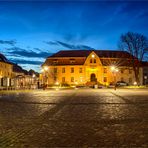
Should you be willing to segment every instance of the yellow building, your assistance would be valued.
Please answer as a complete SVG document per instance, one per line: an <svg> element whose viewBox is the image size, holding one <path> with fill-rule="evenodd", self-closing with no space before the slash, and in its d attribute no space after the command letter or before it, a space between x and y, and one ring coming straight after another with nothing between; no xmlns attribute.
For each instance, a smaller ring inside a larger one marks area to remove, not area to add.
<svg viewBox="0 0 148 148"><path fill-rule="evenodd" d="M93 50L67 50L63 51L60 51L47 58L43 65L42 64L43 74L42 72L43 79L43 83L47 83L47 85L60 84L81 85L89 85L99 83L97 84L107 85L116 83L118 81L123 81L131 85L135 82L134 73L131 64L131 60L132 56L127 52L123 51L119 51ZM142 85L142 76L143 78L142 66L140 69L140 82Z"/></svg>
<svg viewBox="0 0 148 148"><path fill-rule="evenodd" d="M39 79L38 81L38 75L34 72L33 74L33 71L29 71L25 70L20 66L16 64L9 62L6 57L2 54L0 54L0 90L7 89L25 89L38 88L38 83Z"/></svg>
<svg viewBox="0 0 148 148"><path fill-rule="evenodd" d="M12 81L11 77L12 79L12 74L13 64L8 61L4 55L0 54L0 89L2 89L2 88L11 86Z"/></svg>

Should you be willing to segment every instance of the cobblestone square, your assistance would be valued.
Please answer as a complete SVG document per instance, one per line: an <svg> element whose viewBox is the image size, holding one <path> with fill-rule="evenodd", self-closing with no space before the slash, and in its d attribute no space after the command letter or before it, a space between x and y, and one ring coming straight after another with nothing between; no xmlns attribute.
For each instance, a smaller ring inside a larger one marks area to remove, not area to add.
<svg viewBox="0 0 148 148"><path fill-rule="evenodd" d="M72 89L70 90L37 90L25 92L9 92L0 94L0 147L23 147L27 148L34 147L148 147L148 89L120 89L116 90L108 89Z"/></svg>

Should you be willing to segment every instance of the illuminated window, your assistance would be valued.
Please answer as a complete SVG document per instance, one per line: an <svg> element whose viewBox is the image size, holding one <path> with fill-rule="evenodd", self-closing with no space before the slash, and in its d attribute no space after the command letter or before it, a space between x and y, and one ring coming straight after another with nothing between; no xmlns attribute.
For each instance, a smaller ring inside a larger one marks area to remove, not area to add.
<svg viewBox="0 0 148 148"><path fill-rule="evenodd" d="M129 70L129 74L132 74L132 70L130 68Z"/></svg>
<svg viewBox="0 0 148 148"><path fill-rule="evenodd" d="M65 68L62 68L62 73L65 73Z"/></svg>
<svg viewBox="0 0 148 148"><path fill-rule="evenodd" d="M74 73L74 68L71 68L71 73Z"/></svg>
<svg viewBox="0 0 148 148"><path fill-rule="evenodd" d="M65 77L62 77L62 81L64 84L65 80Z"/></svg>
<svg viewBox="0 0 148 148"><path fill-rule="evenodd" d="M124 69L121 69L121 73L124 73Z"/></svg>
<svg viewBox="0 0 148 148"><path fill-rule="evenodd" d="M74 77L71 77L71 82L74 82Z"/></svg>
<svg viewBox="0 0 148 148"><path fill-rule="evenodd" d="M104 77L104 82L107 82L107 77Z"/></svg>
<svg viewBox="0 0 148 148"><path fill-rule="evenodd" d="M54 68L54 73L57 73L57 68Z"/></svg>
<svg viewBox="0 0 148 148"><path fill-rule="evenodd" d="M82 73L82 68L79 68L79 73Z"/></svg>
<svg viewBox="0 0 148 148"><path fill-rule="evenodd" d="M96 63L96 59L90 59L90 63Z"/></svg>
<svg viewBox="0 0 148 148"><path fill-rule="evenodd" d="M107 68L104 68L104 73L107 73Z"/></svg>
<svg viewBox="0 0 148 148"><path fill-rule="evenodd" d="M58 80L57 79L57 77L54 77L54 81Z"/></svg>

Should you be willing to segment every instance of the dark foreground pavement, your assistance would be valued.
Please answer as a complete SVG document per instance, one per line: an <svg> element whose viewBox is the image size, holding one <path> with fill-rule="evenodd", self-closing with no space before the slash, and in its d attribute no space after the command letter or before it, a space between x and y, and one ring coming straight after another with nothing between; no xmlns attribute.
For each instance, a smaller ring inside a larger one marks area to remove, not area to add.
<svg viewBox="0 0 148 148"><path fill-rule="evenodd" d="M117 91L105 89L101 90L101 89L96 90L92 89L78 89L76 90L44 91L37 91L21 93L9 93L0 95L0 147L24 147L28 148L33 147L144 147L148 148L148 90L130 90L126 89Z"/></svg>

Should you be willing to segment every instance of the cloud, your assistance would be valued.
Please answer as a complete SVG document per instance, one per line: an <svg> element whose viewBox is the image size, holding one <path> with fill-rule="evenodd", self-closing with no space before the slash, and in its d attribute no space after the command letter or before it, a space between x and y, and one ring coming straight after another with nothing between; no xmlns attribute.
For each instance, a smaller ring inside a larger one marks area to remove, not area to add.
<svg viewBox="0 0 148 148"><path fill-rule="evenodd" d="M30 61L22 59L11 59L8 61L14 62L12 63L23 64L29 64L36 65L40 65L44 62L38 61Z"/></svg>
<svg viewBox="0 0 148 148"><path fill-rule="evenodd" d="M59 41L57 41L57 43L64 47L68 48L69 49L83 49L81 50L86 49L86 50L95 49L91 47L86 45L75 45L66 43Z"/></svg>
<svg viewBox="0 0 148 148"><path fill-rule="evenodd" d="M58 43L53 41L45 41L43 42L49 45L58 45Z"/></svg>
<svg viewBox="0 0 148 148"><path fill-rule="evenodd" d="M82 49L86 50L90 50L95 49L91 47L86 45L76 45L63 42L59 41L48 41L50 42L45 42L46 44L51 45L56 45L61 46L68 49L81 49L84 50Z"/></svg>
<svg viewBox="0 0 148 148"><path fill-rule="evenodd" d="M8 49L7 54L10 54L14 56L20 56L27 57L31 58L29 57L36 58L45 58L49 56L50 55L52 54L48 52L44 52L40 51L40 50L38 47L39 52L29 51L28 51L25 49L24 49L17 47L12 47L14 48L9 48L9 51Z"/></svg>
<svg viewBox="0 0 148 148"><path fill-rule="evenodd" d="M0 40L0 44L5 44L13 46L16 44L16 40Z"/></svg>

